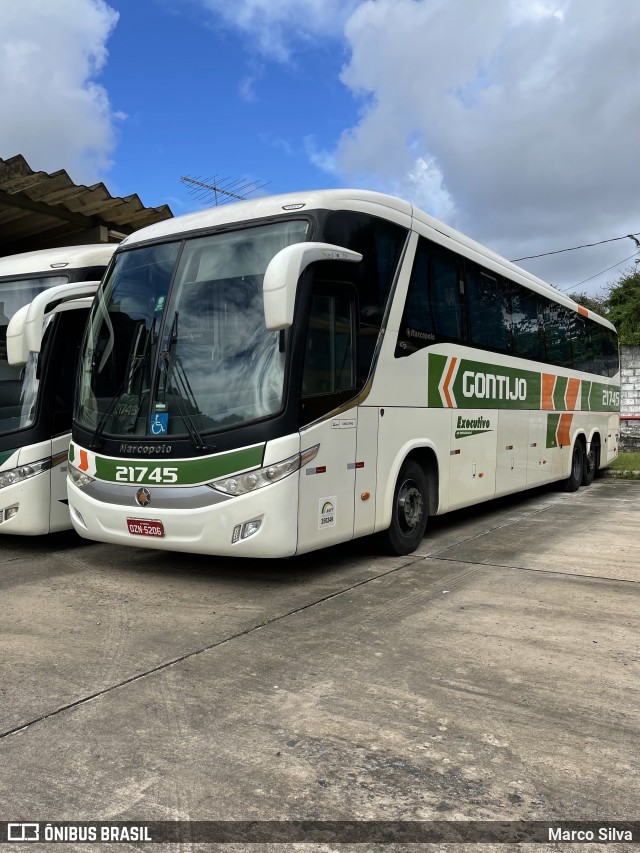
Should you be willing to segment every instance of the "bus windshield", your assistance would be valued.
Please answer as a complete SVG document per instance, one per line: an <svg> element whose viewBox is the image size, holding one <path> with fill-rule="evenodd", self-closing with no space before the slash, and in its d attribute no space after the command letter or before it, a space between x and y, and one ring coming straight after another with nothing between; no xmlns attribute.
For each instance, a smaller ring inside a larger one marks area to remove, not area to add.
<svg viewBox="0 0 640 853"><path fill-rule="evenodd" d="M19 367L8 364L6 338L9 321L17 311L46 289L53 286L64 284L68 281L67 276L52 276L0 280L0 434L7 434L33 425L35 419L38 388L37 354L32 353L27 364Z"/></svg>
<svg viewBox="0 0 640 853"><path fill-rule="evenodd" d="M94 304L83 351L76 404L76 423L97 435L128 436L196 435L243 424L277 413L282 407L285 357L279 345L280 333L267 331L264 321L262 283L268 263L283 247L305 240L309 222L296 220L271 223L176 242L138 248L120 253Z"/></svg>

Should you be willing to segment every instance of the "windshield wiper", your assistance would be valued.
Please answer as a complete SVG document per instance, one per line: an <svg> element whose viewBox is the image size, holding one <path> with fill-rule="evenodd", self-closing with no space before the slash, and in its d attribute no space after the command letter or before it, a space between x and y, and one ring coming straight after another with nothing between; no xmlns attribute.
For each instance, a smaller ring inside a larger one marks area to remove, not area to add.
<svg viewBox="0 0 640 853"><path fill-rule="evenodd" d="M169 334L167 349L160 352L160 359L164 366L165 376L165 394L173 384L172 378L175 377L175 397L184 425L195 448L202 452L214 449L206 444L189 412L185 403L185 397L194 409L198 409L197 402L181 361L177 356L173 362L171 358L173 347L177 340L177 332L179 312L175 311Z"/></svg>
<svg viewBox="0 0 640 853"><path fill-rule="evenodd" d="M126 374L121 383L116 393L111 400L109 404L90 439L89 449L94 450L100 448L100 439L106 424L108 420L125 391L133 386L134 381L144 365L147 363L149 355L151 342L155 331L156 319L154 315L152 322L142 353L138 356L134 356L132 367ZM141 388L139 398L138 414L142 403L142 387Z"/></svg>

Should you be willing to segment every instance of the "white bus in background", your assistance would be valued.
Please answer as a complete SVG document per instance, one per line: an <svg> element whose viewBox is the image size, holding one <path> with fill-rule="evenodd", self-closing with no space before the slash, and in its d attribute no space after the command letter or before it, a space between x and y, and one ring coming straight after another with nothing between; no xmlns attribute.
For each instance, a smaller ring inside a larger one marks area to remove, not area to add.
<svg viewBox="0 0 640 853"><path fill-rule="evenodd" d="M79 348L92 297L116 247L113 243L49 249L0 258L0 533L37 535L70 528L66 489L66 465L70 435L73 387Z"/></svg>
<svg viewBox="0 0 640 853"><path fill-rule="evenodd" d="M419 546L428 517L557 480L574 492L617 456L619 393L618 349L614 327L532 275L401 200L366 191L336 190L261 198L172 219L138 231L120 245L94 304L81 354L69 465L69 501L73 525L81 536L107 542L221 555L283 558L379 531L392 553L408 554Z"/></svg>

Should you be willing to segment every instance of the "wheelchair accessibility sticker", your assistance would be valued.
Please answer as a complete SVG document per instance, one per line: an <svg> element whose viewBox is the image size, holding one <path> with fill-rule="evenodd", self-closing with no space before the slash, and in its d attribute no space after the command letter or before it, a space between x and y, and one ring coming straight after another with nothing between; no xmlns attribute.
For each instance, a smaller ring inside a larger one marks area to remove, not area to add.
<svg viewBox="0 0 640 853"><path fill-rule="evenodd" d="M155 412L150 417L150 423L149 430L150 434L155 436L166 435L168 431L168 419L169 415L168 412Z"/></svg>

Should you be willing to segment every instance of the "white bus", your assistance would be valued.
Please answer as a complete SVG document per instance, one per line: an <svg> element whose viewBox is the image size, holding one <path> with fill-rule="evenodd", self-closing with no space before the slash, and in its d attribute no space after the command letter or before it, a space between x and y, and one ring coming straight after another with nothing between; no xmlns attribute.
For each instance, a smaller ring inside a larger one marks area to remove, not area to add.
<svg viewBox="0 0 640 853"><path fill-rule="evenodd" d="M405 202L374 192L338 190L269 197L184 216L144 228L122 242L94 303L81 355L70 456L68 492L72 521L80 536L108 542L218 555L283 558L379 531L392 553L409 554L420 544L428 517L556 480L575 490L617 455L619 384L615 328L533 276Z"/></svg>
<svg viewBox="0 0 640 853"><path fill-rule="evenodd" d="M66 495L66 466L71 427L74 382L79 348L93 295L115 248L113 244L56 248L0 258L0 533L36 535L71 528ZM66 303L71 298L79 301Z"/></svg>

